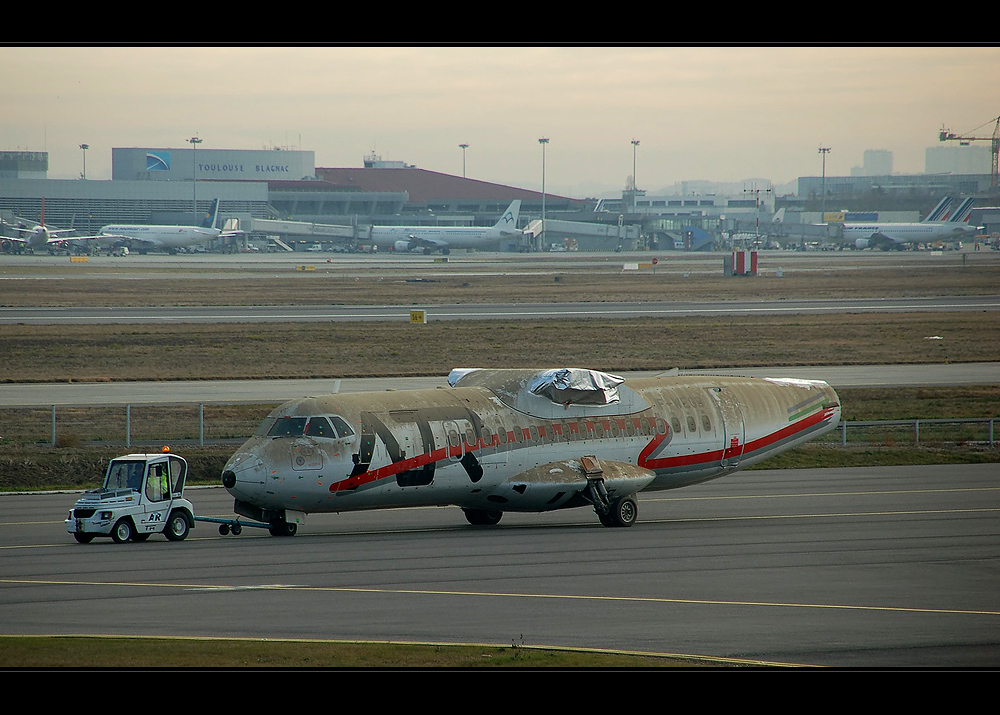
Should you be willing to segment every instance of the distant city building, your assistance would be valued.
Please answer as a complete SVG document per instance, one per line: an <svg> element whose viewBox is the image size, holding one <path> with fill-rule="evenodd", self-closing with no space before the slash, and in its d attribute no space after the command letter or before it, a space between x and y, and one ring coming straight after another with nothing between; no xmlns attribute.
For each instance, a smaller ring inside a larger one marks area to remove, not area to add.
<svg viewBox="0 0 1000 715"><path fill-rule="evenodd" d="M863 157L863 167L852 167L851 172L851 176L872 176L891 175L893 172L893 152L886 150L865 150Z"/></svg>
<svg viewBox="0 0 1000 715"><path fill-rule="evenodd" d="M925 156L925 171L929 174L991 174L991 150L988 144L978 145L950 145L927 148Z"/></svg>

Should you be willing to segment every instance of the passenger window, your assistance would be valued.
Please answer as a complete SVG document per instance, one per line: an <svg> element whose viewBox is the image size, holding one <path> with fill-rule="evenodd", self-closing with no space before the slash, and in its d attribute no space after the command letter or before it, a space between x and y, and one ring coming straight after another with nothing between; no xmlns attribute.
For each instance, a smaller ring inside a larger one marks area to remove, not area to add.
<svg viewBox="0 0 1000 715"><path fill-rule="evenodd" d="M705 432L712 432L712 427L710 419L707 415L702 415L702 426Z"/></svg>
<svg viewBox="0 0 1000 715"><path fill-rule="evenodd" d="M305 434L312 437L325 438L331 439L336 437L337 435L327 418L323 417L314 417L309 420Z"/></svg>
<svg viewBox="0 0 1000 715"><path fill-rule="evenodd" d="M688 428L690 432L697 432L697 424L693 416L689 415L687 417L687 422Z"/></svg>
<svg viewBox="0 0 1000 715"><path fill-rule="evenodd" d="M682 434L682 428L680 420L675 416L671 419L673 429L676 434Z"/></svg>

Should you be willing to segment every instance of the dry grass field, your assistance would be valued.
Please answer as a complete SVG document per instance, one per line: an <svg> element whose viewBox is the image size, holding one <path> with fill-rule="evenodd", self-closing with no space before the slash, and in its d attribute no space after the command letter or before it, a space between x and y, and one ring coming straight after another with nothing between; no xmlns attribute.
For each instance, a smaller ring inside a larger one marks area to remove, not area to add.
<svg viewBox="0 0 1000 715"><path fill-rule="evenodd" d="M141 267L115 271L90 268L83 274L60 264L43 272L40 267L0 267L0 275L17 279L0 280L0 307L216 305L418 305L510 302L533 303L590 301L597 302L727 299L741 301L801 298L882 297L996 294L1000 286L1000 253L976 254L967 265L950 258L942 265L895 263L892 256L868 263L843 263L835 252L828 260L775 258L759 278L723 277L721 254L699 262L675 261L656 270L623 271L621 259L556 263L515 263L508 268L461 264L388 264L383 268L317 265L315 271L299 272L291 264L276 270L167 271ZM779 279L776 267L783 262L790 265Z"/></svg>
<svg viewBox="0 0 1000 715"><path fill-rule="evenodd" d="M513 367L571 364L611 371L780 365L973 362L1000 360L1000 312L866 314L810 316L647 318L607 320L432 322L424 326L399 323L180 324L176 325L0 326L0 382L358 377L446 374L454 366ZM86 273L62 264L0 266L0 306L148 306L155 305L432 304L505 302L699 300L748 301L770 299L1000 294L1000 254L944 255L936 265L915 254L857 256L844 253L795 262L779 279L772 265L758 278L722 277L721 270L697 271L722 257L671 259L657 271L623 272L620 257L587 256L562 263L548 259L483 265L414 263L319 264L313 272L297 272L291 263L279 268L167 267L154 261L87 266ZM82 442L119 439L124 432L122 411L93 409L60 415L60 449L45 448L50 414L46 411L5 410L0 423L1 488L22 488L44 472L46 485L92 479L101 461L120 451L120 445L83 447ZM847 420L1000 415L998 387L974 388L843 392L844 415ZM813 453L794 450L776 467L995 458L952 448L929 454L906 446L906 437L891 436L876 452L816 445ZM159 407L135 411L132 421L133 438L192 440L198 425L186 407ZM238 439L250 433L269 406L208 407L209 439ZM185 450L195 475L213 482L230 448L221 446Z"/></svg>
<svg viewBox="0 0 1000 715"><path fill-rule="evenodd" d="M445 374L455 366L523 367L571 364L612 371L763 365L859 364L1000 361L1000 313L930 313L698 318L642 318L616 321L612 327L597 319L564 321L458 321L412 325L408 323L335 323L46 326L0 325L0 382L290 378L311 378Z"/></svg>

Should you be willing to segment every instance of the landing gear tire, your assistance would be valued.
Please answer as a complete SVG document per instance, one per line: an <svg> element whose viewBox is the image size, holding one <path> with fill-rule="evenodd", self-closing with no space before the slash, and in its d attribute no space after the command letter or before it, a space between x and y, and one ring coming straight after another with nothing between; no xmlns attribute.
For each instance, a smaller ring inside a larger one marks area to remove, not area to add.
<svg viewBox="0 0 1000 715"><path fill-rule="evenodd" d="M470 509L462 509L468 522L473 525L493 526L499 523L503 515L503 511L493 511Z"/></svg>
<svg viewBox="0 0 1000 715"><path fill-rule="evenodd" d="M230 532L230 526L227 524L221 524L218 529L221 536L227 536Z"/></svg>
<svg viewBox="0 0 1000 715"><path fill-rule="evenodd" d="M638 511L637 503L633 497L627 496L615 500L612 504L608 515L612 523L611 526L622 527L630 527L637 521Z"/></svg>
<svg viewBox="0 0 1000 715"><path fill-rule="evenodd" d="M269 529L269 533L273 536L294 536L297 532L297 525L293 523L289 523L284 521L273 523Z"/></svg>
<svg viewBox="0 0 1000 715"><path fill-rule="evenodd" d="M239 536L242 532L242 526L239 524L234 524L231 529L233 535L235 536Z"/></svg>
<svg viewBox="0 0 1000 715"><path fill-rule="evenodd" d="M90 543L93 539L95 535L88 533L74 533L74 539L79 543L83 544Z"/></svg>
<svg viewBox="0 0 1000 715"><path fill-rule="evenodd" d="M126 518L121 518L114 526L111 532L111 538L115 543L122 544L131 540L135 534L135 530L130 519Z"/></svg>
<svg viewBox="0 0 1000 715"><path fill-rule="evenodd" d="M169 519L164 533L167 539L171 541L180 541L185 539L189 532L190 527L185 514L180 511L173 512Z"/></svg>

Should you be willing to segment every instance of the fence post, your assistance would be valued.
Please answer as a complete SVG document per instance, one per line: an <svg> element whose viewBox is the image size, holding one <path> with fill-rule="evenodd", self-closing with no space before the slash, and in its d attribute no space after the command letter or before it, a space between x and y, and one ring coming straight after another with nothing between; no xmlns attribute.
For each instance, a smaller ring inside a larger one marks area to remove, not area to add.
<svg viewBox="0 0 1000 715"><path fill-rule="evenodd" d="M846 446L847 440L847 425L846 421L842 420L841 423L842 442L842 446Z"/></svg>
<svg viewBox="0 0 1000 715"><path fill-rule="evenodd" d="M202 448L204 445L204 404L200 402L199 407L199 443Z"/></svg>
<svg viewBox="0 0 1000 715"><path fill-rule="evenodd" d="M129 449L131 445L130 436L130 411L131 405L127 403L126 408L126 445Z"/></svg>
<svg viewBox="0 0 1000 715"><path fill-rule="evenodd" d="M57 436L56 435L56 407L55 405L52 406L51 429L52 448L55 448Z"/></svg>
<svg viewBox="0 0 1000 715"><path fill-rule="evenodd" d="M989 427L989 440L991 448L994 446L994 420L990 418Z"/></svg>
<svg viewBox="0 0 1000 715"><path fill-rule="evenodd" d="M919 427L919 420L914 420L915 438L915 445L919 447L920 442Z"/></svg>

